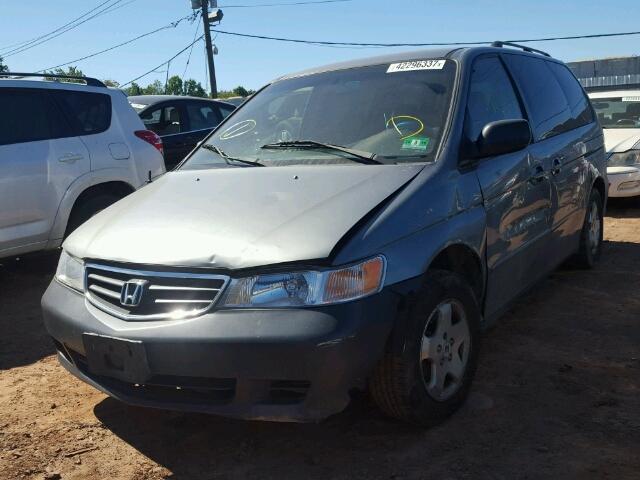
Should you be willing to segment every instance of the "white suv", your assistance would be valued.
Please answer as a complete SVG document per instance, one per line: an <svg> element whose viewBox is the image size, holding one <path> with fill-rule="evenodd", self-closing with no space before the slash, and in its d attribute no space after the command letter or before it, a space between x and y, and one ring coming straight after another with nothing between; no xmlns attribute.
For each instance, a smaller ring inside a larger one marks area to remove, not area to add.
<svg viewBox="0 0 640 480"><path fill-rule="evenodd" d="M7 78L0 78L0 258L45 249L57 248L68 234L94 214L144 185L149 180L165 172L161 140L155 133L148 131L121 91L108 88L96 79L82 78L87 84ZM38 76L29 74L2 74L23 77Z"/></svg>

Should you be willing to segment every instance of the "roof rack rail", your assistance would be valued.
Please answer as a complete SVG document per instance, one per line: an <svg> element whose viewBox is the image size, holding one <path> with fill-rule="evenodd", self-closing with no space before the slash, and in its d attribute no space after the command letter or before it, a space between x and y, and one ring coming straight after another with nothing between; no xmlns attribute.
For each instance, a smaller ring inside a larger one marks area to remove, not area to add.
<svg viewBox="0 0 640 480"><path fill-rule="evenodd" d="M0 78L12 77L19 78L26 78L30 77L43 78L64 79L81 80L85 81L87 86L98 87L102 87L106 88L106 85L101 81L97 79L89 77L81 76L66 75L62 75L47 73L28 73L8 72L0 73Z"/></svg>
<svg viewBox="0 0 640 480"><path fill-rule="evenodd" d="M552 57L549 53L523 45L511 42L505 41L495 41L490 45L493 47L498 47L500 48L504 46L508 46L521 49L526 52L535 53L543 55L548 57Z"/></svg>

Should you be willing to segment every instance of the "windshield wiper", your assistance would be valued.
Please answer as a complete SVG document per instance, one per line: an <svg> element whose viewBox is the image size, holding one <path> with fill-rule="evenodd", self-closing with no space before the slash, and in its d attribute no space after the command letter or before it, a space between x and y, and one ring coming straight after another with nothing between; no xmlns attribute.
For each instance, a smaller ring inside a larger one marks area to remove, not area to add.
<svg viewBox="0 0 640 480"><path fill-rule="evenodd" d="M232 157L228 155L218 147L212 144L203 144L202 147L209 151L211 151L217 154L224 159L227 164L232 165L232 162L236 162L256 167L264 167L265 165L259 162Z"/></svg>
<svg viewBox="0 0 640 480"><path fill-rule="evenodd" d="M377 154L358 150L336 145L308 140L300 140L298 141L286 141L263 145L261 149L305 149L314 150L323 149L337 151L349 154L356 159L358 162L366 164L381 164L383 163L375 159Z"/></svg>

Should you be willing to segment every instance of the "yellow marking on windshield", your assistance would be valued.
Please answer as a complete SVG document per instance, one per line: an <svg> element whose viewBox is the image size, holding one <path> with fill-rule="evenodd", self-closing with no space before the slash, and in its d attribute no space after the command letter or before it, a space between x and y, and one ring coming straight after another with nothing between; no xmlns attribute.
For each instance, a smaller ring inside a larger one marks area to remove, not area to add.
<svg viewBox="0 0 640 480"><path fill-rule="evenodd" d="M397 115L399 116L394 116L389 119L386 124L388 128L390 123L401 137L401 141L415 136L421 133L425 128L424 123L418 118L413 116L405 115ZM415 131L406 136L402 136L403 134L398 127L396 123L396 119L407 119L415 121L419 124L419 128Z"/></svg>

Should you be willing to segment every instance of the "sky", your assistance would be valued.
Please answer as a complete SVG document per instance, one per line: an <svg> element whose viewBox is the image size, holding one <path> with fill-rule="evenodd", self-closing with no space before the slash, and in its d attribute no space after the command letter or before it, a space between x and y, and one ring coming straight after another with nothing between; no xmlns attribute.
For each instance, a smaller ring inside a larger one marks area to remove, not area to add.
<svg viewBox="0 0 640 480"><path fill-rule="evenodd" d="M354 0L335 3L245 8L237 6L302 1L298 0L218 0L225 16L219 29L241 33L312 40L389 43L484 41L631 31L639 31L640 0L537 0L533 1L497 0ZM28 72L40 70L96 52L168 24L192 12L190 0L120 0L122 7L87 22L77 28L24 52L3 56L12 71ZM239 85L255 90L282 74L328 63L410 49L406 48L338 48L291 44L218 34L215 40L218 51L215 61L219 89L231 89ZM126 46L75 64L87 75L103 79L113 79L123 84L163 63L194 40L197 24L183 21L178 27L162 31ZM97 6L106 0L61 0L30 2L11 0L0 0L0 56L12 45L50 32ZM640 54L640 35L626 37L548 42L531 44L564 61ZM170 64L169 74L194 78L206 85L204 42L195 44L188 66L189 49ZM138 81L143 86L157 79L164 81L168 70L165 66Z"/></svg>

